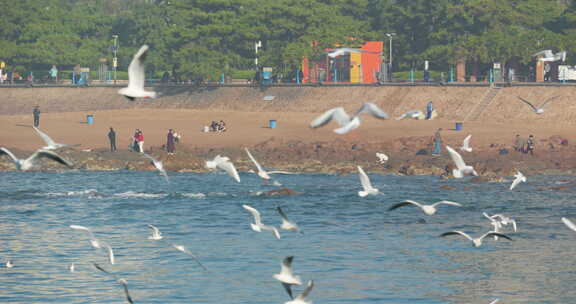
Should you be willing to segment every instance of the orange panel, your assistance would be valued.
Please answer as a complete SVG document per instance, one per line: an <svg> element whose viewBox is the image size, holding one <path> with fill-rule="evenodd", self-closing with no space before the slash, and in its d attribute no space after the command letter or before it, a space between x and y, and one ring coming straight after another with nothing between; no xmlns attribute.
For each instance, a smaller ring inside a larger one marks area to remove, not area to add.
<svg viewBox="0 0 576 304"><path fill-rule="evenodd" d="M369 41L364 44L361 49L367 51L366 53L362 53L361 59L362 71L363 83L373 83L377 82L376 74L380 72L381 65L382 61L383 43L382 41Z"/></svg>

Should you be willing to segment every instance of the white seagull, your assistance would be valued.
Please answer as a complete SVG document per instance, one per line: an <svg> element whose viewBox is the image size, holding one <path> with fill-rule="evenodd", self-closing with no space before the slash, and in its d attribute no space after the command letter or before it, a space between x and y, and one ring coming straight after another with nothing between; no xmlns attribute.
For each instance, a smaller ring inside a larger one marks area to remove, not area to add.
<svg viewBox="0 0 576 304"><path fill-rule="evenodd" d="M89 228L85 227L86 226L74 225L70 225L69 227L73 229L78 230L84 231L88 233L90 237L90 244L95 248L101 248L102 246L99 240L95 238L95 237Z"/></svg>
<svg viewBox="0 0 576 304"><path fill-rule="evenodd" d="M317 128L325 125L334 119L341 127L334 130L335 133L340 134L344 134L356 128L360 125L360 115L364 113L368 113L379 119L387 119L389 115L373 103L364 103L360 109L351 118L342 107L333 108L327 111L316 118L310 123L310 128Z"/></svg>
<svg viewBox="0 0 576 304"><path fill-rule="evenodd" d="M409 111L396 118L396 120L400 120L406 118L408 118L420 120L424 120L425 118L425 117L424 113L420 110L412 110L410 111Z"/></svg>
<svg viewBox="0 0 576 304"><path fill-rule="evenodd" d="M564 217L561 218L564 224L569 228L574 231L576 231L576 226L573 222L568 219Z"/></svg>
<svg viewBox="0 0 576 304"><path fill-rule="evenodd" d="M509 217L505 216L501 214L495 214L491 216L487 216L489 215L484 213L485 216L491 219L494 219L499 221L501 225L506 226L509 224L511 224L513 228L514 232L517 232L517 224L515 220Z"/></svg>
<svg viewBox="0 0 576 304"><path fill-rule="evenodd" d="M526 182L526 178L520 171L516 171L518 172L514 175L515 179L510 186L510 190L514 189L520 182Z"/></svg>
<svg viewBox="0 0 576 304"><path fill-rule="evenodd" d="M153 165L162 175L169 184L169 179L167 173L164 168L163 165L162 161L157 160L157 159L150 155L146 153L143 153L142 155L149 159Z"/></svg>
<svg viewBox="0 0 576 304"><path fill-rule="evenodd" d="M0 156L4 154L8 155L12 160L18 170L22 171L26 171L30 169L35 165L37 160L41 158L47 158L53 160L66 166L72 169L73 164L52 151L42 150L43 149L38 150L29 157L25 159L18 159L12 152L2 146L0 149Z"/></svg>
<svg viewBox="0 0 576 304"><path fill-rule="evenodd" d="M185 247L181 245L174 245L173 243L173 247L178 250L184 253L190 255L204 270L208 270L207 269L199 260L197 256L196 256Z"/></svg>
<svg viewBox="0 0 576 304"><path fill-rule="evenodd" d="M277 227L265 225L261 221L261 216L258 210L248 205L242 205L242 207L246 210L251 213L254 218L254 223L250 223L251 229L257 232L261 232L262 230L266 230L270 231L274 234L277 239L281 238L280 234L276 228Z"/></svg>
<svg viewBox="0 0 576 304"><path fill-rule="evenodd" d="M106 243L105 242L105 247L107 247L108 253L108 257L110 264L114 265L115 263L115 258L114 253L111 246Z"/></svg>
<svg viewBox="0 0 576 304"><path fill-rule="evenodd" d="M280 281L291 299L293 299L293 296L291 288L292 285L301 285L302 283L300 277L293 274L292 263L294 256L287 256L282 262L281 266L281 270L279 274L274 274L273 276L276 280Z"/></svg>
<svg viewBox="0 0 576 304"><path fill-rule="evenodd" d="M362 168L359 166L357 166L359 173L359 178L363 189L362 191L358 191L358 196L363 197L367 196L368 195L377 195L379 192L379 190L373 187L369 178Z"/></svg>
<svg viewBox="0 0 576 304"><path fill-rule="evenodd" d="M506 239L512 241L512 239L506 235L492 231L486 233L481 236L481 237L477 238L473 238L471 237L467 234L461 231L453 231L449 232L446 232L440 235L443 237L453 235L460 235L464 237L473 242L473 246L477 248L481 246L482 245L482 241L485 237L490 236L498 236Z"/></svg>
<svg viewBox="0 0 576 304"><path fill-rule="evenodd" d="M519 99L525 103L529 105L536 114L540 114L544 113L544 111L543 107L549 102L559 97L560 96L556 96L549 98L543 102L540 106L537 107L525 99L521 97L518 96Z"/></svg>
<svg viewBox="0 0 576 304"><path fill-rule="evenodd" d="M389 158L386 154L378 152L376 152L376 157L378 158L378 162L381 164L383 164L389 160Z"/></svg>
<svg viewBox="0 0 576 304"><path fill-rule="evenodd" d="M293 300L284 303L287 304L312 304L312 302L307 300L306 299L309 294L313 288L314 286L314 282L312 281L308 281L307 288L299 295Z"/></svg>
<svg viewBox="0 0 576 304"><path fill-rule="evenodd" d="M71 273L75 272L75 264L73 263L72 262L69 266L69 270Z"/></svg>
<svg viewBox="0 0 576 304"><path fill-rule="evenodd" d="M461 155L449 146L445 146L448 152L456 167L453 171L453 176L456 178L461 178L465 175L467 174L471 174L475 176L478 176L477 172L476 172L472 166L470 166L466 165Z"/></svg>
<svg viewBox="0 0 576 304"><path fill-rule="evenodd" d="M292 221L290 221L286 214L285 214L281 208L282 207L278 207L276 208L282 219L282 223L280 227L282 229L286 230L300 233L301 232L299 226L295 223Z"/></svg>
<svg viewBox="0 0 576 304"><path fill-rule="evenodd" d="M463 144L460 148L461 151L472 152L472 148L470 147L470 143L471 135L469 135L463 140Z"/></svg>
<svg viewBox="0 0 576 304"><path fill-rule="evenodd" d="M13 268L14 266L13 262L11 261L13 260L7 260L7 262L5 264L6 268Z"/></svg>
<svg viewBox="0 0 576 304"><path fill-rule="evenodd" d="M555 54L550 50L544 50L531 55L534 57L542 56L537 60L545 62L552 62L556 61L561 60L564 62L566 59L566 51L561 51Z"/></svg>
<svg viewBox="0 0 576 304"><path fill-rule="evenodd" d="M148 224L147 226L152 229L152 235L148 237L148 239L153 240L161 240L163 237L159 229L155 226L151 224Z"/></svg>
<svg viewBox="0 0 576 304"><path fill-rule="evenodd" d="M240 182L240 178L238 173L234 165L230 160L228 157L223 157L219 155L218 155L212 160L210 160L206 161L206 167L209 169L219 169L224 170L227 174L233 178L238 182Z"/></svg>
<svg viewBox="0 0 576 304"><path fill-rule="evenodd" d="M147 45L143 45L134 56L128 67L128 76L129 80L128 87L120 89L118 93L133 101L136 98L156 98L156 92L144 90L145 80L145 69L144 62L149 48Z"/></svg>
<svg viewBox="0 0 576 304"><path fill-rule="evenodd" d="M248 149L249 148L244 148L247 154L251 160L257 168L258 171L257 174L259 177L265 180L269 180L271 179L270 174L293 174L295 173L283 171L267 171L263 169L263 168L256 160L252 155Z"/></svg>
<svg viewBox="0 0 576 304"><path fill-rule="evenodd" d="M134 303L129 293L127 282L125 279L122 278L118 280L118 284L119 282L123 287L126 298L127 301L132 304L133 303Z"/></svg>
<svg viewBox="0 0 576 304"><path fill-rule="evenodd" d="M66 147L70 147L72 145L57 143L53 140L46 134L36 127L34 125L33 128L41 138L42 138L46 145L45 147L41 148L41 150L54 150Z"/></svg>
<svg viewBox="0 0 576 304"><path fill-rule="evenodd" d="M333 58L343 55L351 53L365 53L378 54L378 52L373 52L355 48L337 48L327 53L327 55L328 57Z"/></svg>
<svg viewBox="0 0 576 304"><path fill-rule="evenodd" d="M437 210L436 206L443 204L454 206L462 207L462 205L456 202L449 201L443 200L430 205L425 205L412 200L406 200L391 206L387 211L391 211L401 207L412 205L421 208L424 213L429 216L433 215L435 214Z"/></svg>

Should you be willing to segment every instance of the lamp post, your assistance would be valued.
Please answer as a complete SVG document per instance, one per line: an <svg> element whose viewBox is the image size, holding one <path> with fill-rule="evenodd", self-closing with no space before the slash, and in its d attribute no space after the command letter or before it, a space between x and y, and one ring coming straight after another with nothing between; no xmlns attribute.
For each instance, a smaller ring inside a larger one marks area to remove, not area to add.
<svg viewBox="0 0 576 304"><path fill-rule="evenodd" d="M114 43L112 47L113 53L113 61L114 79L114 84L116 84L117 76L117 68L118 64L117 57L118 43L117 45L118 39L118 35L112 35L112 36L114 39Z"/></svg>
<svg viewBox="0 0 576 304"><path fill-rule="evenodd" d="M389 37L389 67L390 81L392 80L392 38L397 34L395 33L385 33L387 34L385 35Z"/></svg>

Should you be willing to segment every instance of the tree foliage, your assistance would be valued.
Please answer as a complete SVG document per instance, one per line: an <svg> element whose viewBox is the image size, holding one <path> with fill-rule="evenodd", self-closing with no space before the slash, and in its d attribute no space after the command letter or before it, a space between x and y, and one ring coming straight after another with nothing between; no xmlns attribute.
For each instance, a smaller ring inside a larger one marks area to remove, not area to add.
<svg viewBox="0 0 576 304"><path fill-rule="evenodd" d="M112 59L113 34L119 36L118 56L121 69L126 69L133 53L144 43L149 44L151 48L148 64L150 71L170 71L185 79L207 78L216 80L222 72L227 73L234 69L254 69L255 45L256 40L264 43L257 56L260 64L280 69L297 67L304 56L314 57L323 53L324 49L335 45L352 46L367 40L384 40L388 46L387 33L395 33L393 53L396 69L407 69L428 60L436 67L448 66L461 58L473 61L489 63L495 61L525 64L532 60L531 54L544 49L565 50L572 55L576 50L576 3L568 0L414 0L408 1L386 0L138 0L0 0L3 5L3 16L0 20L0 58L12 66L24 66L30 69L53 65L68 66L79 64L96 68L100 58Z"/></svg>

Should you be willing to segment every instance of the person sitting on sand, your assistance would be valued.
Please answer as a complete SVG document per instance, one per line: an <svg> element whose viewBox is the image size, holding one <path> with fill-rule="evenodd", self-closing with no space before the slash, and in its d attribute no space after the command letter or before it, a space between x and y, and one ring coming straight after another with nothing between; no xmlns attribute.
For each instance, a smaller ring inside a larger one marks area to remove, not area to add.
<svg viewBox="0 0 576 304"><path fill-rule="evenodd" d="M226 130L226 126L223 120L220 120L218 124L218 132L225 132Z"/></svg>
<svg viewBox="0 0 576 304"><path fill-rule="evenodd" d="M212 121L210 125L210 131L212 132L216 132L218 129L218 123L216 121Z"/></svg>

